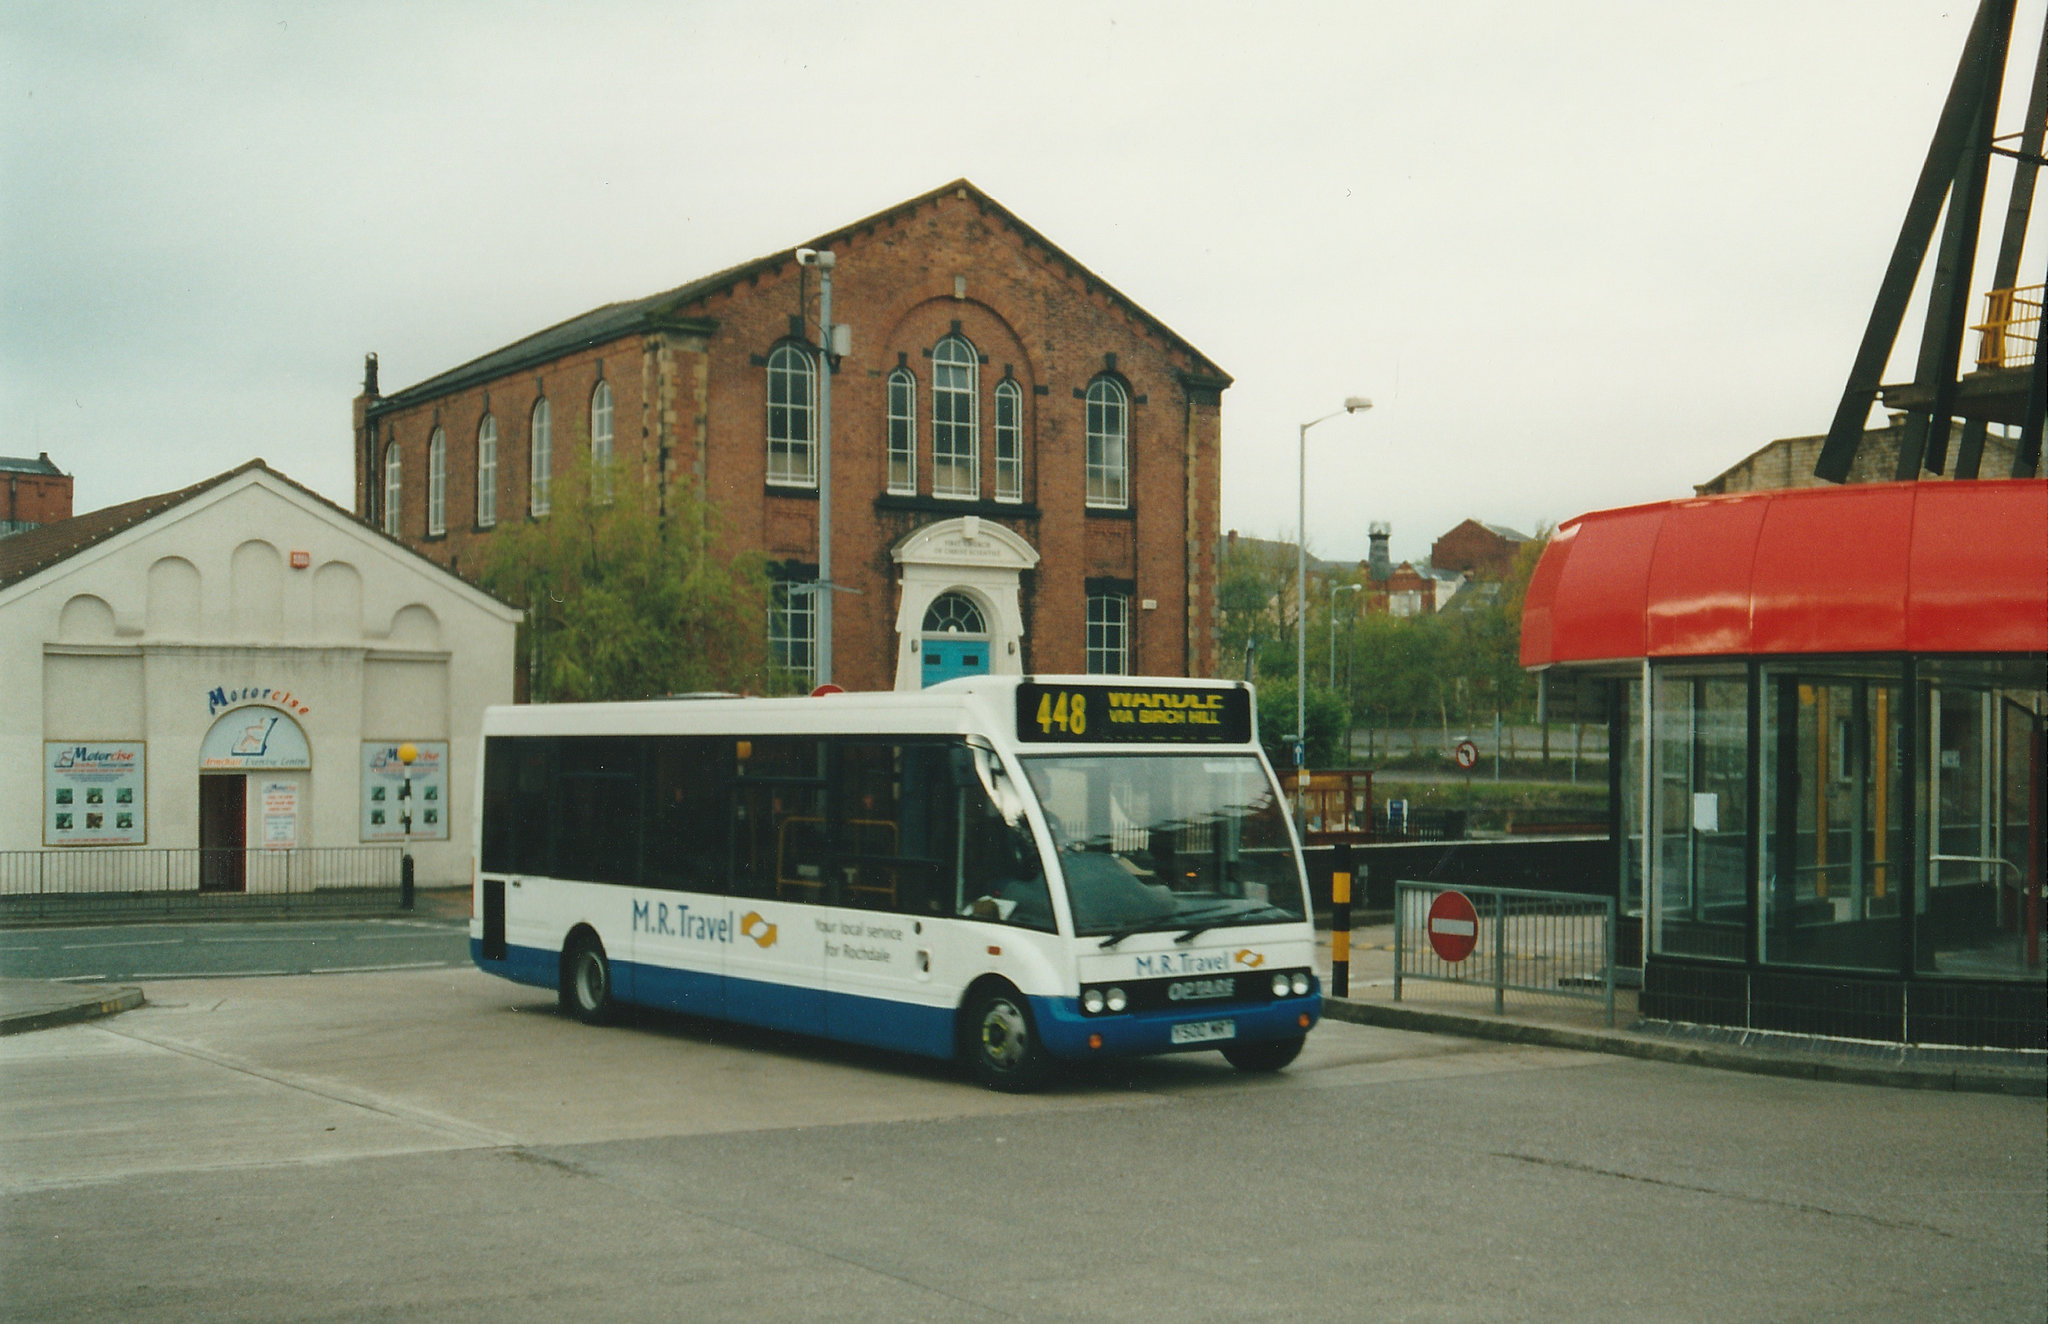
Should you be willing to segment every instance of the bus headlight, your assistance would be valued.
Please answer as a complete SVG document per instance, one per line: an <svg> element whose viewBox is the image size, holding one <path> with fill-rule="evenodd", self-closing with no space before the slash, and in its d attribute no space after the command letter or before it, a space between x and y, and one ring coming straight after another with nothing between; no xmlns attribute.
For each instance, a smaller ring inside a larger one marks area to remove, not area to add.
<svg viewBox="0 0 2048 1324"><path fill-rule="evenodd" d="M1290 985L1289 976L1283 972L1276 972L1271 980L1273 995L1277 998L1288 996Z"/></svg>
<svg viewBox="0 0 2048 1324"><path fill-rule="evenodd" d="M1128 1004L1128 1000L1124 991L1119 987L1111 987L1106 993L1106 1004L1107 1010L1113 1013L1123 1012Z"/></svg>
<svg viewBox="0 0 2048 1324"><path fill-rule="evenodd" d="M1102 990L1091 988L1084 991L1081 998L1082 1009L1088 1014L1094 1015L1102 1013L1105 1007L1105 999Z"/></svg>
<svg viewBox="0 0 2048 1324"><path fill-rule="evenodd" d="M1292 975L1290 983L1292 993L1297 996L1305 996L1310 992L1312 985L1312 978L1307 972L1297 972Z"/></svg>

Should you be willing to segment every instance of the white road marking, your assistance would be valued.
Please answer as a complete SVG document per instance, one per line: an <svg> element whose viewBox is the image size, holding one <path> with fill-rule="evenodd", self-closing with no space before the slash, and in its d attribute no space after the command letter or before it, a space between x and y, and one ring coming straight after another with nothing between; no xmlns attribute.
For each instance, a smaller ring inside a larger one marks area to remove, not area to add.
<svg viewBox="0 0 2048 1324"><path fill-rule="evenodd" d="M85 950L178 945L181 940L173 939L163 940L142 940L95 943L63 944L59 950Z"/></svg>

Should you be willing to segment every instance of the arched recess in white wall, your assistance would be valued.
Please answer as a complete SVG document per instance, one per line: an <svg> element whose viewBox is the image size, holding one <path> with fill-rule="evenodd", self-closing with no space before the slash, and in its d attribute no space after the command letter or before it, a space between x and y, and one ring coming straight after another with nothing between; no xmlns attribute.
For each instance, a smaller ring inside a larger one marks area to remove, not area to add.
<svg viewBox="0 0 2048 1324"><path fill-rule="evenodd" d="M314 574L314 611L317 632L322 639L359 641L363 628L363 583L361 574L355 566L345 562L334 561L322 564Z"/></svg>
<svg viewBox="0 0 2048 1324"><path fill-rule="evenodd" d="M201 591L199 571L190 561L178 556L165 556L151 565L147 574L146 603L146 628L151 637L192 638L198 636L200 625Z"/></svg>
<svg viewBox="0 0 2048 1324"><path fill-rule="evenodd" d="M235 548L230 565L230 620L237 641L274 638L281 632L283 624L283 560L276 547L264 540L250 540Z"/></svg>
<svg viewBox="0 0 2048 1324"><path fill-rule="evenodd" d="M81 594L70 599L61 612L59 626L59 639L68 642L96 642L111 641L115 636L115 619L113 610L102 598L88 594Z"/></svg>
<svg viewBox="0 0 2048 1324"><path fill-rule="evenodd" d="M440 622L434 612L425 606L415 603L400 609L393 619L389 636L390 643L396 647L431 650L441 647Z"/></svg>

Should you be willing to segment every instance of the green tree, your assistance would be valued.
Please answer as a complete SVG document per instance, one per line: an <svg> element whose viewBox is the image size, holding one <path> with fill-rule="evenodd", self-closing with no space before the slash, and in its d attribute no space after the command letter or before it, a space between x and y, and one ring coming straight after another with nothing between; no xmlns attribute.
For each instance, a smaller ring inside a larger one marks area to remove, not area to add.
<svg viewBox="0 0 2048 1324"><path fill-rule="evenodd" d="M1305 709L1307 722L1306 759L1310 768L1344 767L1349 760L1343 752L1349 729L1349 715L1341 695L1313 682L1308 688ZM1255 688L1260 742L1277 771L1294 767L1293 749L1286 737L1294 732L1297 718L1295 690L1291 676L1262 682Z"/></svg>
<svg viewBox="0 0 2048 1324"><path fill-rule="evenodd" d="M769 690L788 687L768 666L765 628L769 583L759 554L731 554L723 548L718 514L685 485L668 491L666 519L659 513L656 489L614 463L594 476L586 447L571 445L553 481L550 514L503 528L490 540L480 578L484 587L527 611L518 635L518 657L534 702L633 699L697 690Z"/></svg>
<svg viewBox="0 0 2048 1324"><path fill-rule="evenodd" d="M1218 571L1218 667L1223 675L1242 676L1248 643L1255 649L1256 673L1269 674L1268 652L1292 624L1291 607L1294 586L1295 552L1291 543L1240 537L1226 547ZM1287 669L1292 675L1291 659Z"/></svg>

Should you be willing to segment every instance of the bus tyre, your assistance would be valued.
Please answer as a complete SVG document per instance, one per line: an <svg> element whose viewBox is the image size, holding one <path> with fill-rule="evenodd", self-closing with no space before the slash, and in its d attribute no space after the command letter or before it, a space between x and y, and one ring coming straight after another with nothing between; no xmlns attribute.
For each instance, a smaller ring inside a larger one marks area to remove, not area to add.
<svg viewBox="0 0 2048 1324"><path fill-rule="evenodd" d="M608 960L600 942L594 936L582 936L573 943L564 959L560 997L562 1009L586 1024L602 1024L611 1018L615 1008Z"/></svg>
<svg viewBox="0 0 2048 1324"><path fill-rule="evenodd" d="M1235 1043L1221 1049L1223 1055L1234 1067L1245 1072L1275 1072L1292 1063L1302 1050L1305 1041L1302 1036L1286 1039Z"/></svg>
<svg viewBox="0 0 2048 1324"><path fill-rule="evenodd" d="M967 1058L975 1080L986 1088L1011 1093L1029 1092L1041 1085L1050 1071L1050 1059L1039 1040L1025 999L1007 989L993 989L978 996L970 1004L965 1025Z"/></svg>

